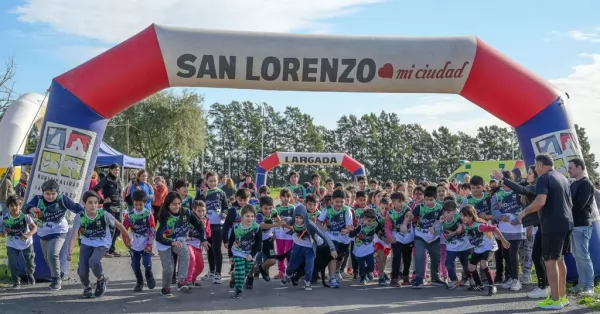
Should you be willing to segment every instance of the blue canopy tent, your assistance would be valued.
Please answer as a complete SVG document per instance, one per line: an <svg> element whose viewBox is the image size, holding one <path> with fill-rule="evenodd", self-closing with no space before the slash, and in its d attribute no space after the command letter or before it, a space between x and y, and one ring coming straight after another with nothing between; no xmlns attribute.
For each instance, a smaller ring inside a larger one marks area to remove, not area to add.
<svg viewBox="0 0 600 314"><path fill-rule="evenodd" d="M104 142L102 142L97 157L96 163L96 167L108 166L115 163L120 165L125 168L141 169L145 169L145 158L138 158L125 155L119 152ZM32 165L33 163L35 153L24 155L15 155L13 163L14 166Z"/></svg>

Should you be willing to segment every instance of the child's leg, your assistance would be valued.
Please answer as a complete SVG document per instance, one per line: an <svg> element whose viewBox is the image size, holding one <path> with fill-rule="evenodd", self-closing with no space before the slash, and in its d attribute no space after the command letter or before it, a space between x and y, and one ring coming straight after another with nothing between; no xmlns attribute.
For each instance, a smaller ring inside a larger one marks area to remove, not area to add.
<svg viewBox="0 0 600 314"><path fill-rule="evenodd" d="M176 276L178 272L178 255L174 252L176 251L172 251L173 267L174 272L173 273L173 280L176 280Z"/></svg>
<svg viewBox="0 0 600 314"><path fill-rule="evenodd" d="M94 248L81 243L80 249L80 253L78 269L77 271L81 282L84 287L89 287L90 284L89 273L90 266L89 261L94 251Z"/></svg>
<svg viewBox="0 0 600 314"><path fill-rule="evenodd" d="M525 281L529 281L530 279L532 268L532 257L533 239L528 239L523 242L523 244L520 249L519 256L523 271L523 276Z"/></svg>
<svg viewBox="0 0 600 314"><path fill-rule="evenodd" d="M147 281L149 278L153 279L154 277L152 271L152 253L142 251L141 253L142 263L145 269L145 274Z"/></svg>
<svg viewBox="0 0 600 314"><path fill-rule="evenodd" d="M103 269L101 261L104 256L108 251L108 249L104 247L100 246L102 247L97 247L93 248L93 251L89 259L89 266L91 269L93 274L96 276L97 280L100 280L104 278Z"/></svg>
<svg viewBox="0 0 600 314"><path fill-rule="evenodd" d="M360 280L365 280L367 272L366 263L366 257L364 256L360 257L357 257L358 262L358 266L359 276Z"/></svg>
<svg viewBox="0 0 600 314"><path fill-rule="evenodd" d="M438 240L431 243L427 244L427 250L429 254L430 260L431 281L432 280L440 280L439 271L440 259L440 255L441 245L439 240Z"/></svg>
<svg viewBox="0 0 600 314"><path fill-rule="evenodd" d="M305 268L305 282L310 283L312 280L312 276L314 269L315 251L311 248L304 248L303 252L304 258Z"/></svg>
<svg viewBox="0 0 600 314"><path fill-rule="evenodd" d="M286 253L285 248L284 240L282 239L276 239L277 253L277 254L282 255ZM286 272L285 261L283 260L281 260L277 262L279 272L283 274Z"/></svg>
<svg viewBox="0 0 600 314"><path fill-rule="evenodd" d="M202 252L202 250L198 248L193 247L192 249L195 256L195 262L194 273L192 274L191 283L194 283L199 275L201 274L204 268L204 262Z"/></svg>
<svg viewBox="0 0 600 314"><path fill-rule="evenodd" d="M439 271L441 277L447 278L448 276L448 270L445 263L447 255L447 249L446 244L440 244L440 261L439 266L440 264Z"/></svg>
<svg viewBox="0 0 600 314"><path fill-rule="evenodd" d="M401 246L401 250L400 254L402 254L402 260L404 264L404 266L402 270L402 277L406 276L407 278L410 273L410 263L412 259L412 255L414 251L412 246L411 243L407 244L402 244Z"/></svg>
<svg viewBox="0 0 600 314"><path fill-rule="evenodd" d="M415 238L415 259L416 277L416 281L418 284L422 284L425 277L426 253L426 247L427 245L425 241L419 238Z"/></svg>
<svg viewBox="0 0 600 314"><path fill-rule="evenodd" d="M285 273L286 276L291 277L293 274L299 267L304 261L305 257L303 251L303 247L299 245L294 245L292 248L290 256L290 262Z"/></svg>
<svg viewBox="0 0 600 314"><path fill-rule="evenodd" d="M61 279L60 256L60 252L65 241L65 238L61 237L57 237L46 241L43 240L42 244L42 248L44 253L44 257L46 261L51 272L51 276L59 281ZM44 242L46 247L44 249Z"/></svg>
<svg viewBox="0 0 600 314"><path fill-rule="evenodd" d="M187 245L184 244L181 248L173 247L173 251L178 255L179 269L177 273L177 281L181 283L185 282L187 275L189 267L190 257L189 251Z"/></svg>
<svg viewBox="0 0 600 314"><path fill-rule="evenodd" d="M482 284L481 279L477 270L477 265L481 260L481 254L473 253L472 252L471 258L469 262L468 269L474 281L476 286L482 286Z"/></svg>
<svg viewBox="0 0 600 314"><path fill-rule="evenodd" d="M253 260L245 260L245 264L244 262L245 268L245 277L252 276L251 272L253 268L255 261Z"/></svg>
<svg viewBox="0 0 600 314"><path fill-rule="evenodd" d="M400 269L403 255L403 244L399 242L397 242L392 244L392 253L393 255L392 260L391 275L392 279L398 279L400 275ZM406 259L404 262L405 262L406 265ZM410 264L409 262L409 266L410 268Z"/></svg>
<svg viewBox="0 0 600 314"><path fill-rule="evenodd" d="M15 284L20 282L19 272L18 259L20 251L14 248L10 247L6 247L7 253L8 262L8 266L11 276L12 282Z"/></svg>
<svg viewBox="0 0 600 314"><path fill-rule="evenodd" d="M493 286L494 284L493 277L491 271L488 266L488 260L481 260L480 265L482 271L486 277L490 286Z"/></svg>
<svg viewBox="0 0 600 314"><path fill-rule="evenodd" d="M367 274L373 272L374 270L374 258L373 254L367 254L369 255L365 256L365 260L364 262L366 265L366 272ZM381 253L383 253L382 251Z"/></svg>
<svg viewBox="0 0 600 314"><path fill-rule="evenodd" d="M242 292L243 290L244 280L246 276L245 272L246 268L246 263L245 259L240 257L235 256L233 257L234 261L234 269L233 276L235 291L238 292Z"/></svg>
<svg viewBox="0 0 600 314"><path fill-rule="evenodd" d="M211 248L210 247L207 251L207 260L209 264L209 272L214 274L215 272L215 266L213 252ZM212 243L212 237L206 240L209 241L207 242ZM230 262L232 265L233 261L233 260L230 256Z"/></svg>
<svg viewBox="0 0 600 314"><path fill-rule="evenodd" d="M35 264L35 253L33 245L32 245L22 251L26 266L26 271L27 275L29 275L33 276L35 269L36 265Z"/></svg>
<svg viewBox="0 0 600 314"><path fill-rule="evenodd" d="M136 278L137 283L139 284L143 283L143 277L141 269L141 266L142 252L133 250L134 249L130 249L131 261L131 266L133 271Z"/></svg>
<svg viewBox="0 0 600 314"><path fill-rule="evenodd" d="M467 279L470 278L470 273L468 270L469 261L469 257L471 253L471 250L464 250L466 251L459 252L459 261L462 267L463 275L463 279Z"/></svg>
<svg viewBox="0 0 600 314"><path fill-rule="evenodd" d="M158 252L161 261L162 271L162 289L166 289L170 288L173 272L172 247L166 250Z"/></svg>
<svg viewBox="0 0 600 314"><path fill-rule="evenodd" d="M387 257L384 250L386 249L383 249L377 252L377 260L378 272L380 277L384 277L386 264Z"/></svg>
<svg viewBox="0 0 600 314"><path fill-rule="evenodd" d="M505 267L504 262L502 244L499 240L496 240L498 244L499 249L494 252L494 257L496 270L496 274L495 277L500 281L504 281L504 279L509 279L504 277L505 273L504 272Z"/></svg>
<svg viewBox="0 0 600 314"><path fill-rule="evenodd" d="M187 275L185 279L184 278L184 282L189 283L193 283L193 279L192 278L195 272L196 260L196 256L194 253L194 247L190 245L186 245L189 253L189 263Z"/></svg>
<svg viewBox="0 0 600 314"><path fill-rule="evenodd" d="M293 240L284 240L284 252L288 252L292 249L293 245ZM290 260L288 257L287 259L287 263L289 266L289 262Z"/></svg>
<svg viewBox="0 0 600 314"><path fill-rule="evenodd" d="M219 276L221 275L223 258L222 249L223 244L222 239L221 224L210 224L211 232L211 236L212 240L210 250L212 250L214 260L215 268L215 273Z"/></svg>
<svg viewBox="0 0 600 314"><path fill-rule="evenodd" d="M444 264L447 270L447 276L451 282L457 281L458 279L456 273L455 261L456 257L460 254L460 252L448 251L444 259Z"/></svg>
<svg viewBox="0 0 600 314"><path fill-rule="evenodd" d="M354 254L352 253L353 249L351 249L350 252L351 256L351 260L352 268L353 272L356 271L356 270L358 266L358 260ZM353 241L352 243L354 243Z"/></svg>
<svg viewBox="0 0 600 314"><path fill-rule="evenodd" d="M522 240L511 240L510 243L510 247L508 251L510 266L509 270L511 277L515 280L519 280L519 251L521 246L523 242Z"/></svg>

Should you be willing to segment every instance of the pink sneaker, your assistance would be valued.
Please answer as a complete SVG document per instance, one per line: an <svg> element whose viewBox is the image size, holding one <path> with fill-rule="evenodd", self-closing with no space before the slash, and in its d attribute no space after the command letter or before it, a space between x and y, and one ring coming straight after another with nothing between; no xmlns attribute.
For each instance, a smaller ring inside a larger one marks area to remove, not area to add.
<svg viewBox="0 0 600 314"><path fill-rule="evenodd" d="M274 279L283 279L285 275L281 272L279 272L275 277L274 275Z"/></svg>
<svg viewBox="0 0 600 314"><path fill-rule="evenodd" d="M380 277L379 276L379 274L377 270L374 270L373 272L373 276L376 278Z"/></svg>

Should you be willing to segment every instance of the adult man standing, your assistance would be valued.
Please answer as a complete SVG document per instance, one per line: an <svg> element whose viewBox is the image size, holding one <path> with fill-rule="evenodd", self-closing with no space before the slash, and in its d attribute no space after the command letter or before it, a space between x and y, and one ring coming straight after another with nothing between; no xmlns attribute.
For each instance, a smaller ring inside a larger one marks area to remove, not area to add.
<svg viewBox="0 0 600 314"><path fill-rule="evenodd" d="M15 194L15 191L13 186L13 182L14 168L12 167L8 167L4 175L5 176L0 177L0 208L3 214L8 212L8 207L7 209L6 202L8 197Z"/></svg>
<svg viewBox="0 0 600 314"><path fill-rule="evenodd" d="M594 187L591 181L585 175L585 165L583 160L579 158L575 158L569 161L568 167L568 171L571 178L575 179L570 188L573 206L572 211L574 226L572 236L572 251L576 264L578 275L578 285L571 289L571 293L578 293L582 295L594 295L594 272L589 250L589 245L593 230L592 223L592 209L594 205Z"/></svg>
<svg viewBox="0 0 600 314"><path fill-rule="evenodd" d="M566 267L563 257L569 250L572 228L573 230L572 202L569 183L566 177L554 169L553 157L548 154L538 154L535 159L535 170L539 175L536 185L536 198L529 206L520 213L518 219L522 220L527 214L538 212L542 234L542 256L545 262L548 280L551 292L547 299L538 303L538 307L545 309L561 309L569 304L566 294Z"/></svg>

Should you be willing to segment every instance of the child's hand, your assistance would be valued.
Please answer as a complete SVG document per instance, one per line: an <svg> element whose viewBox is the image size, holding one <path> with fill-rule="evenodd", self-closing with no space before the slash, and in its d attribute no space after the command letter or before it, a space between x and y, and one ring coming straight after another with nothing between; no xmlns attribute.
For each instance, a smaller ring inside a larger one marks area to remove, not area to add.
<svg viewBox="0 0 600 314"><path fill-rule="evenodd" d="M203 196L206 197L208 193L208 188L205 187L202 192Z"/></svg>
<svg viewBox="0 0 600 314"><path fill-rule="evenodd" d="M201 243L202 250L203 248L206 251L210 248L211 244L207 241L205 241Z"/></svg>
<svg viewBox="0 0 600 314"><path fill-rule="evenodd" d="M41 209L37 208L38 207L34 207L30 209L30 212L34 213L35 215L39 217L40 216L42 212Z"/></svg>
<svg viewBox="0 0 600 314"><path fill-rule="evenodd" d="M408 231L408 229L406 225L401 225L400 228L400 232L403 233L407 233Z"/></svg>
<svg viewBox="0 0 600 314"><path fill-rule="evenodd" d="M22 234L20 238L22 241L26 241L27 239L31 237L30 233L24 233L26 234Z"/></svg>
<svg viewBox="0 0 600 314"><path fill-rule="evenodd" d="M336 251L332 251L330 254L331 256L334 260L337 259L337 255L338 256Z"/></svg>
<svg viewBox="0 0 600 314"><path fill-rule="evenodd" d="M253 259L251 255L249 253L246 257L247 262L248 261L251 261Z"/></svg>
<svg viewBox="0 0 600 314"><path fill-rule="evenodd" d="M433 226L432 225L429 229L429 231L431 234L435 234L435 230Z"/></svg>
<svg viewBox="0 0 600 314"><path fill-rule="evenodd" d="M527 228L527 234L526 232L527 238L528 241L532 241L533 239L533 227L531 226Z"/></svg>
<svg viewBox="0 0 600 314"><path fill-rule="evenodd" d="M409 221L414 219L414 216L412 212L408 211L405 216L405 218L409 220Z"/></svg>
<svg viewBox="0 0 600 314"><path fill-rule="evenodd" d="M478 216L483 219L487 218L486 217L486 214L482 212L483 213L479 213Z"/></svg>
<svg viewBox="0 0 600 314"><path fill-rule="evenodd" d="M145 253L151 253L152 251L152 247L146 247L144 250Z"/></svg>
<svg viewBox="0 0 600 314"><path fill-rule="evenodd" d="M340 232L341 235L347 235L349 232L350 231L346 228L343 228Z"/></svg>
<svg viewBox="0 0 600 314"><path fill-rule="evenodd" d="M394 238L396 237L393 237L389 240L390 241L385 243L392 244L393 244L397 242L398 241Z"/></svg>
<svg viewBox="0 0 600 314"><path fill-rule="evenodd" d="M448 238L454 235L455 233L456 232L446 231L445 230L445 234L446 238Z"/></svg>
<svg viewBox="0 0 600 314"><path fill-rule="evenodd" d="M70 261L71 261L72 257L72 250L73 249L69 248L67 256L67 260Z"/></svg>
<svg viewBox="0 0 600 314"><path fill-rule="evenodd" d="M106 204L110 204L111 202L111 201L110 197L107 197L105 198L103 203Z"/></svg>
<svg viewBox="0 0 600 314"><path fill-rule="evenodd" d="M507 240L503 240L502 243L502 244L505 249L509 249L510 248L510 244Z"/></svg>
<svg viewBox="0 0 600 314"><path fill-rule="evenodd" d="M508 222L510 221L510 217L507 215L502 215L501 218L501 222Z"/></svg>
<svg viewBox="0 0 600 314"><path fill-rule="evenodd" d="M123 241L125 245L127 248L131 248L132 243L133 241L133 237L129 234L127 234L123 239Z"/></svg>
<svg viewBox="0 0 600 314"><path fill-rule="evenodd" d="M178 248L182 248L183 245L182 242L178 241L174 241L172 244L172 246Z"/></svg>

